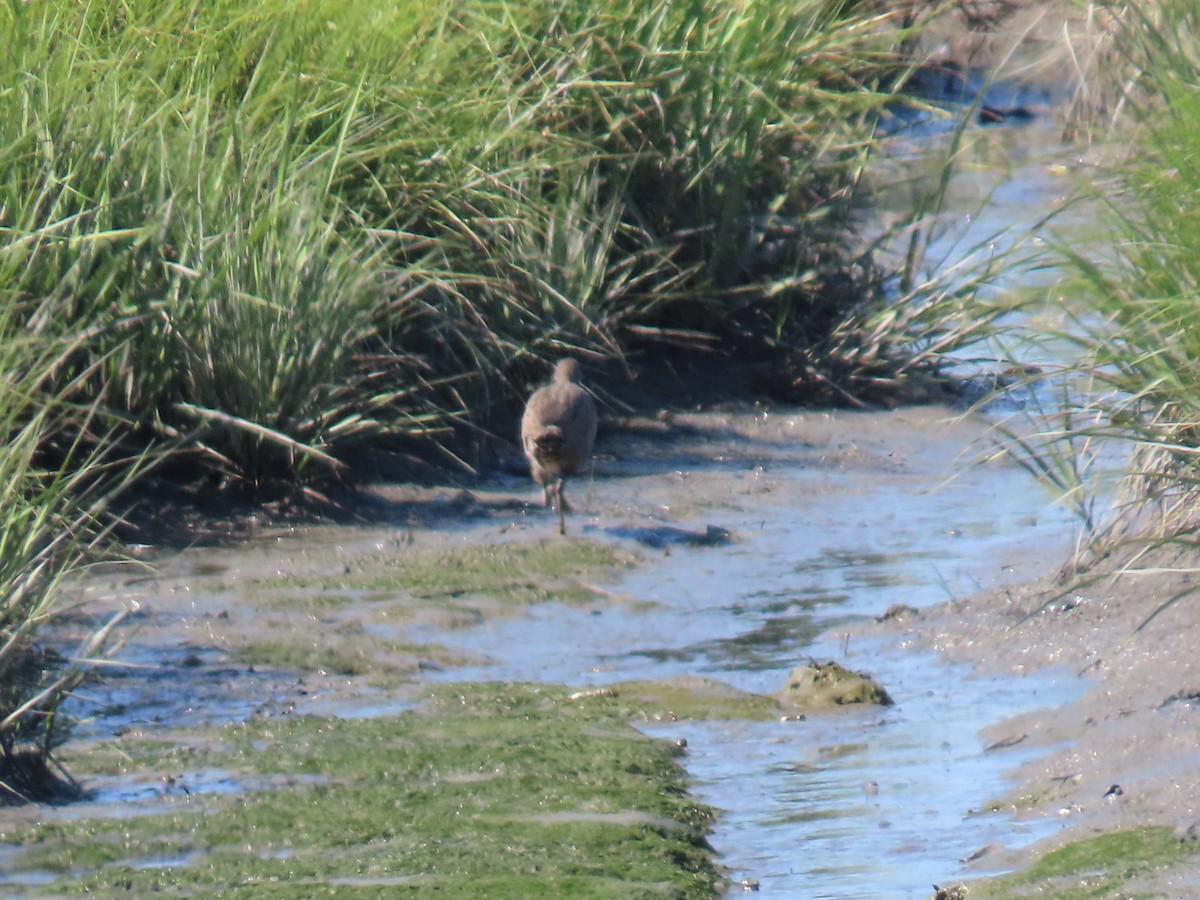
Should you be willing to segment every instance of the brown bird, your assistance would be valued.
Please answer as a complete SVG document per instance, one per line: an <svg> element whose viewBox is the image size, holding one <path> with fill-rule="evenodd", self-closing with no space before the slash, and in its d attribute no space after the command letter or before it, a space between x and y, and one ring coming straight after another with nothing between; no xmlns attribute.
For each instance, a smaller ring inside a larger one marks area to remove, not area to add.
<svg viewBox="0 0 1200 900"><path fill-rule="evenodd" d="M592 397L579 383L579 364L574 358L564 358L557 363L551 384L539 388L530 397L521 420L521 440L524 453L529 461L533 480L543 487L545 504L558 511L560 534L566 534L564 514L568 507L563 492L565 478L578 472L590 458L597 429L597 411Z"/></svg>

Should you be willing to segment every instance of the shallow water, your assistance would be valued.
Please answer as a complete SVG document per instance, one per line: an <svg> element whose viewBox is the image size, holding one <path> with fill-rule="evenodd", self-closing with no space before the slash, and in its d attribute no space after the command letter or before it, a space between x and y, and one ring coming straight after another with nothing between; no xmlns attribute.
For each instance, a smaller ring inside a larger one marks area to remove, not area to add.
<svg viewBox="0 0 1200 900"><path fill-rule="evenodd" d="M827 475L784 464L770 470L774 492L796 501L759 505L751 494L740 509L727 500L713 516L736 537L729 546L673 549L609 588L626 597L655 603L654 609L632 611L621 605L605 611L546 604L519 619L497 619L437 637L441 642L488 657L493 663L465 673L470 677L494 676L498 664L505 678L576 682L665 677L694 672L716 673L745 690L776 690L788 668L803 658L817 634L844 617L880 614L897 602L920 606L994 586L1028 573L1029 552L1049 562L1043 548L1052 543L1061 561L1070 522L1023 472L1009 467L1000 472L967 472L950 484L935 473L903 472L865 486L853 475L829 484ZM594 525L581 528L581 534L605 539L604 528ZM807 491L807 481L820 480L821 490ZM862 478L877 481L874 472L863 472Z"/></svg>
<svg viewBox="0 0 1200 900"><path fill-rule="evenodd" d="M961 860L992 844L1015 848L1058 825L1018 823L1003 815L969 815L1009 789L1006 776L1031 752L1020 748L988 753L978 731L1012 713L1071 700L1079 682L1049 671L1017 678L980 678L895 642L846 635L898 602L917 607L1041 574L1064 561L1074 524L1024 471L1008 461L976 462L995 451L989 419L935 406L888 413L745 409L678 415L606 434L593 475L572 485L571 534L633 549L643 562L596 587L596 601L581 606L542 602L505 615L433 617L424 624L379 614L385 599L350 594L309 626L335 631L350 621L371 637L442 645L479 664L423 668L421 677L453 681L492 679L553 682L579 686L695 674L766 694L781 689L791 668L811 658L833 659L876 676L897 701L894 706L798 720L762 722L660 721L641 725L648 733L688 743L685 761L698 797L721 810L711 841L737 881L753 878L776 897L917 898L966 871ZM143 583L115 581L107 590L142 607L122 658L140 665L86 688L76 702L96 713L80 734L297 714L360 716L397 712L412 703L411 692L373 688L331 673L246 668L223 648L227 630L304 628L237 586L292 573L342 569L360 554L395 555L409 542L443 547L463 541L556 540L554 525L525 480L502 479L472 507L432 528L314 528L289 531L238 547L186 550ZM62 811L71 815L153 814L208 792L254 790L225 773L188 772L169 783L116 779L97 784L94 800ZM986 871L987 855L970 871Z"/></svg>
<svg viewBox="0 0 1200 900"><path fill-rule="evenodd" d="M965 469L948 482L963 433L937 440L935 420L902 422L849 415L839 425L849 437L861 430L864 440L830 467L826 448L805 443L803 415L793 443L746 444L754 465L708 482L721 503L675 523L700 531L715 522L736 538L726 546L673 548L606 588L627 598L654 603L581 610L551 604L518 619L496 619L437 638L490 659L486 666L445 673L446 678L498 678L588 684L699 673L751 691L774 692L782 688L790 668L810 658L835 659L875 675L893 695L897 705L799 721L759 722L669 722L641 726L651 734L688 741L686 764L701 798L723 810L712 841L737 881L755 879L773 896L847 898L928 897L931 885L967 873L961 860L992 844L1019 847L1058 825L1017 823L1002 815L969 815L1010 787L1004 776L1024 758L1022 751L986 752L980 729L1018 711L1068 702L1079 691L1078 679L1048 671L1022 678L982 678L890 643L842 636L845 627L898 603L919 606L1029 577L1064 559L1072 523L1022 470L1004 464ZM608 524L607 509L582 528L582 534L606 540L632 529ZM622 492L656 476L623 473ZM706 466L692 455L687 473L699 480Z"/></svg>
<svg viewBox="0 0 1200 900"><path fill-rule="evenodd" d="M896 657L880 647L869 668L898 698L896 707L786 723L681 723L647 728L651 733L688 740L688 766L701 796L725 811L713 839L733 874L735 896L743 879L754 879L773 896L839 898L928 898L933 884L987 871L987 857L969 871L963 860L993 845L1016 848L1059 827L1055 822L1020 823L1000 814L972 815L972 811L1004 791L1006 771L1024 757L1015 753L988 755L977 732L1000 716L1046 702L1058 702L1070 693L1050 679L1022 684L1019 692L997 680L973 681L965 671L949 670L930 657Z"/></svg>

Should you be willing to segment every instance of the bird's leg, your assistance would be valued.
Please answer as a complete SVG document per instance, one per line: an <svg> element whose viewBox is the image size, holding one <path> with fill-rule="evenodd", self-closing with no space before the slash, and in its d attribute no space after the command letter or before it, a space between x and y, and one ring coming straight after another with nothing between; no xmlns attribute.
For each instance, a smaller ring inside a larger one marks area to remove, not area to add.
<svg viewBox="0 0 1200 900"><path fill-rule="evenodd" d="M565 516L566 502L563 494L564 480L561 477L554 482L555 506L558 514L560 535L566 535L565 522Z"/></svg>
<svg viewBox="0 0 1200 900"><path fill-rule="evenodd" d="M552 482L543 486L544 496L544 505L551 508L554 506L555 498L555 484Z"/></svg>

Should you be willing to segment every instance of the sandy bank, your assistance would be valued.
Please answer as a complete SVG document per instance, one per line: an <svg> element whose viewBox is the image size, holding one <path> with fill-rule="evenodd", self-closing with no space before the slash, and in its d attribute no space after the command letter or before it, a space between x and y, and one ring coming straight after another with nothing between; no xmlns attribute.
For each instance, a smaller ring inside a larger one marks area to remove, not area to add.
<svg viewBox="0 0 1200 900"><path fill-rule="evenodd" d="M1158 550L1135 560L1109 561L1083 578L1049 577L928 608L918 614L862 627L869 631L894 631L905 648L938 650L950 660L970 663L988 672L1010 672L1015 677L1049 666L1084 682L1081 700L1064 708L1043 709L998 724L985 735L997 748L1043 746L1044 752L1015 770L1020 785L1010 796L998 799L997 808L1014 810L1019 817L1055 817L1065 825L1057 835L1016 855L997 847L980 861L981 867L1020 866L1051 847L1111 830L1149 824L1171 826L1184 839L1194 839L1200 828L1200 666L1195 646L1200 629L1200 598L1195 597L1197 554L1176 548ZM1146 888L1178 899L1200 897L1200 863L1165 875Z"/></svg>

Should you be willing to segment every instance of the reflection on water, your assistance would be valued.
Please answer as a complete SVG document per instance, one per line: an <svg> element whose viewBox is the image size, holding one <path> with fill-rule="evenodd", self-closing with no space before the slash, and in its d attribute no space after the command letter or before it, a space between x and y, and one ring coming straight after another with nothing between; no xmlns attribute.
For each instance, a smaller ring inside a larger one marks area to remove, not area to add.
<svg viewBox="0 0 1200 900"><path fill-rule="evenodd" d="M1063 140L1063 122L1055 116L1040 116L1021 126L968 129L954 146L941 135L918 134L893 138L884 157L874 162L871 174L875 212L872 237L879 242L883 259L899 271L912 250L912 284L926 286L926 295L954 297L957 290L979 278L978 295L1008 310L996 322L1013 331L999 339L987 336L952 353L956 373L966 377L1005 370L1009 361L1052 370L1077 359L1081 348L1061 334L1077 333L1092 317L1074 301L1071 290L1057 287L1063 276L1063 256L1056 248L1065 246L1092 258L1102 258L1114 244L1114 235L1102 231L1107 220L1088 193L1100 173L1088 150ZM953 153L953 176L944 181L947 155Z"/></svg>
<svg viewBox="0 0 1200 900"><path fill-rule="evenodd" d="M954 149L954 174L936 204L937 219L922 219L923 263L916 274L919 278L968 279L975 269L994 263L989 282L992 291L1027 290L1034 285L1044 286L1059 277L1055 271L1038 265L1045 260L1047 237L1068 230L1076 241L1096 225L1095 211L1077 200L1072 202L1078 184L1088 176L1088 164L1080 159L1079 149L1062 141L1062 124L1046 117L1022 127L971 129ZM942 185L948 145L944 138L917 137L892 141L887 157L877 161L872 175L874 200L880 232L909 219L915 209L930 209L930 199ZM898 261L909 248L903 239L891 247Z"/></svg>

